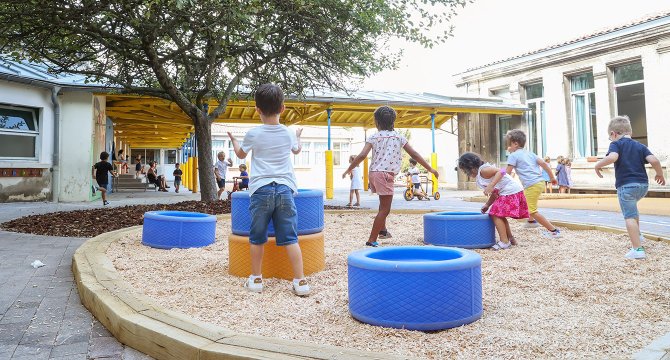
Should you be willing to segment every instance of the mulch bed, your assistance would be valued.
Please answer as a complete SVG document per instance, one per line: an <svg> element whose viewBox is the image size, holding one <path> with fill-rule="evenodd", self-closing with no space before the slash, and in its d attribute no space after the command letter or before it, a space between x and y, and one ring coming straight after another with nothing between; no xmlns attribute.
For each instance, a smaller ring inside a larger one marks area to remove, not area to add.
<svg viewBox="0 0 670 360"><path fill-rule="evenodd" d="M224 200L211 202L187 201L171 204L138 205L118 207L110 207L82 210L56 212L45 214L31 215L0 224L0 228L4 230L22 233L51 236L88 238L119 229L143 224L143 214L148 211L156 211L169 210L198 212L216 215L231 213L230 202ZM324 210L352 210L351 207L325 205Z"/></svg>

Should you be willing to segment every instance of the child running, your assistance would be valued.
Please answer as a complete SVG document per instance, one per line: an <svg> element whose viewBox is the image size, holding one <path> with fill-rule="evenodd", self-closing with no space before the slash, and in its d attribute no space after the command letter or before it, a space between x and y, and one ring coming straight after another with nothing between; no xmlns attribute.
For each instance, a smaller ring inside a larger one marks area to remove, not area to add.
<svg viewBox="0 0 670 360"><path fill-rule="evenodd" d="M648 176L645 167L646 162L650 164L656 172L655 181L661 185L665 185L665 180L660 162L650 151L646 146L632 139L632 128L628 116L617 116L610 121L608 128L610 144L606 157L595 165L595 172L602 179L601 169L607 165L614 164L615 172L615 184L620 205L632 246L624 257L628 259L646 259L646 252L641 243L642 237L640 233L639 214L637 207L637 202L646 195L649 185Z"/></svg>
<svg viewBox="0 0 670 360"><path fill-rule="evenodd" d="M524 188L524 192L528 205L530 216L534 221L528 223L526 227L532 227L535 221L545 227L546 231L543 231L542 235L548 238L561 238L561 231L558 229L538 211L538 204L539 198L545 187L541 172L541 168L549 173L551 183L556 185L557 181L549 166L540 158L532 152L523 149L526 143L526 135L522 130L516 129L509 131L505 136L507 148L510 154L507 161L507 166L506 173L511 173L515 168Z"/></svg>
<svg viewBox="0 0 670 360"><path fill-rule="evenodd" d="M109 158L109 153L103 151L100 155L100 161L93 165L92 170L92 177L96 181L98 185L98 189L101 193L101 197L104 205L108 205L109 203L106 198L107 187L109 183L108 178L108 174L109 172L112 176L116 176L113 166L107 161Z"/></svg>
<svg viewBox="0 0 670 360"><path fill-rule="evenodd" d="M374 221L369 238L365 245L375 247L379 246L377 239L386 239L392 237L386 226L386 218L390 212L394 191L394 178L400 172L402 157L401 150L404 149L412 158L417 159L422 166L437 177L439 174L411 147L406 138L394 130L394 123L397 115L395 110L388 106L381 106L374 111L375 124L378 131L367 139L363 149L360 154L356 156L342 176L344 178L367 157L368 153L372 150L372 157L369 169L370 189L379 195L379 209Z"/></svg>
<svg viewBox="0 0 670 360"><path fill-rule="evenodd" d="M355 166L350 174L351 182L350 191L348 207L356 206L356 207L360 206L360 191L363 190L363 186L362 179L361 170L359 166ZM349 163L353 162L356 156L352 155L349 158ZM352 205L353 198L354 194L356 197L356 203Z"/></svg>
<svg viewBox="0 0 670 360"><path fill-rule="evenodd" d="M462 155L459 159L458 164L459 168L469 176L476 179L476 185L483 190L485 195L489 196L489 201L481 208L482 214L488 211L496 227L500 240L493 247L494 250L500 250L507 249L512 245L517 244L512 234L511 230L507 217L518 219L524 219L529 217L528 206L526 199L524 195L522 186L503 170L499 169L488 163L484 163L478 154L468 152Z"/></svg>

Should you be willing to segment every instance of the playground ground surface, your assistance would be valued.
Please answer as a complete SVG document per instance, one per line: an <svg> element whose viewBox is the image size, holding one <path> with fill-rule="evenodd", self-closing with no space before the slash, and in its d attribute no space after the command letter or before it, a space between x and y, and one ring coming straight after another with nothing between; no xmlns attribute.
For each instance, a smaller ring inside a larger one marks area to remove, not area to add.
<svg viewBox="0 0 670 360"><path fill-rule="evenodd" d="M551 358L626 358L665 333L670 326L670 293L666 292L670 269L663 264L670 255L670 243L649 240L647 248L649 258L645 261L628 261L623 258L629 244L626 235L594 231L564 230L563 240L549 240L541 237L538 229L522 229L520 223L513 223L514 233L520 244L512 249L502 251L476 250L484 257L482 266L484 313L480 320L462 327L438 332L422 332L383 328L360 323L348 314L346 257L350 252L362 248L375 213L326 214L326 270L308 276L314 293L306 298L297 298L289 290L289 281L266 279L264 293L250 294L242 288L243 279L227 275L229 221L218 221L217 243L205 248L163 251L142 246L139 231L111 244L106 253L124 280L160 305L240 333L329 345L423 359L457 358L462 359L485 358L518 359ZM421 214L392 214L387 224L394 237L384 241L383 245L421 245L423 236Z"/></svg>

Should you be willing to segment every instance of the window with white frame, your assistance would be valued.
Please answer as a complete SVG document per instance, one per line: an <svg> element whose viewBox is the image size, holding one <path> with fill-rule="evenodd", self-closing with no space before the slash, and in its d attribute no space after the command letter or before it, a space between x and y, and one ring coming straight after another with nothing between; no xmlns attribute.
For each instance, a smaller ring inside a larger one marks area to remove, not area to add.
<svg viewBox="0 0 670 360"><path fill-rule="evenodd" d="M509 155L507 151L506 135L509 130L516 129L521 129L522 123L522 119L518 116L498 116L498 128L499 154L500 162L506 162Z"/></svg>
<svg viewBox="0 0 670 360"><path fill-rule="evenodd" d="M325 152L327 149L327 143L325 142L314 142L313 145L314 146L315 160L314 164L320 166L325 166Z"/></svg>
<svg viewBox="0 0 670 360"><path fill-rule="evenodd" d="M526 112L525 116L527 129L527 148L531 151L540 154L544 157L546 154L546 123L544 111L543 84L541 83L530 84L524 85L526 104L530 110Z"/></svg>
<svg viewBox="0 0 670 360"><path fill-rule="evenodd" d="M619 115L625 115L629 117L633 131L632 138L648 146L647 137L647 127L643 68L641 62L635 62L616 66L612 68L616 101L615 100L616 112Z"/></svg>
<svg viewBox="0 0 670 360"><path fill-rule="evenodd" d="M39 131L38 110L34 109L18 107L0 105L0 158L31 159L36 159L38 155L38 143Z"/></svg>
<svg viewBox="0 0 670 360"><path fill-rule="evenodd" d="M302 149L300 153L293 155L293 162L294 166L299 167L306 167L310 166L312 162L311 163L312 143L310 142L302 142Z"/></svg>
<svg viewBox="0 0 670 360"><path fill-rule="evenodd" d="M596 104L594 84L594 80L592 72L588 72L573 76L570 79L573 121L574 147L573 149L575 157L581 158L597 155L597 137L596 114Z"/></svg>

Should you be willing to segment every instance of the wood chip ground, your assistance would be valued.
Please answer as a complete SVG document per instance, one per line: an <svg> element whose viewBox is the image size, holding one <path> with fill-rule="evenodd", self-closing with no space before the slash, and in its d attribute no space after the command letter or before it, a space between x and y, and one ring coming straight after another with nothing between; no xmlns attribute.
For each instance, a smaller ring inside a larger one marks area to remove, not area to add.
<svg viewBox="0 0 670 360"><path fill-rule="evenodd" d="M382 328L361 323L350 317L347 306L347 278L346 257L350 252L363 247L375 214L326 214L326 271L307 277L314 291L310 297L300 298L292 295L289 281L266 279L263 294L250 294L241 287L244 280L227 274L227 235L230 231L229 220L218 222L216 243L206 248L179 250L160 250L141 246L141 234L131 235L111 245L108 254L123 277L138 290L156 300L158 304L243 333L395 354L420 359L449 359L626 358L652 341L670 330L670 244L653 241L647 243L648 260L633 261L622 258L630 244L627 236L594 231L563 230L564 237L558 241L541 238L539 229L522 229L520 224L513 223L513 232L521 245L506 251L477 250L483 257L484 312L481 320L462 327L438 332L424 332ZM388 227L394 238L383 241L383 245L421 245L423 236L422 215L391 215L388 219Z"/></svg>

